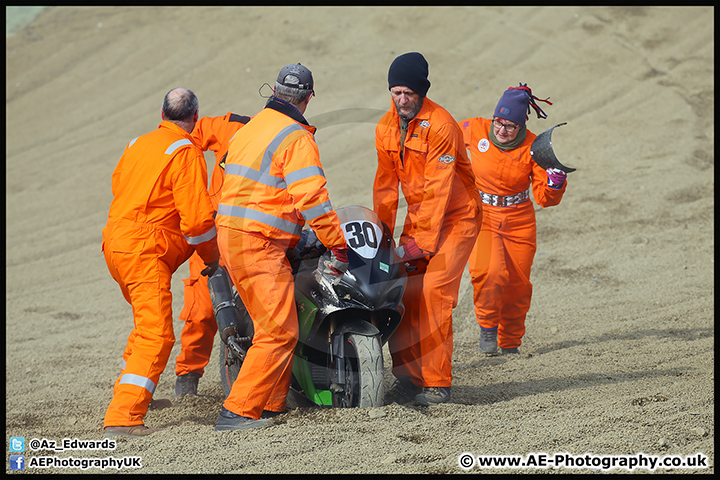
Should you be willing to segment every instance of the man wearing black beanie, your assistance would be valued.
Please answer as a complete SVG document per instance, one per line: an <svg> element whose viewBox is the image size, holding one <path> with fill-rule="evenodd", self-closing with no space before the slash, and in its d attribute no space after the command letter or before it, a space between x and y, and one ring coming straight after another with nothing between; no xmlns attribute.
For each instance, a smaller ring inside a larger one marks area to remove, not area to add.
<svg viewBox="0 0 720 480"><path fill-rule="evenodd" d="M414 401L422 405L432 405L449 401L452 378L451 358L453 349L452 310L457 304L461 277L473 246L482 217L482 205L459 125L446 110L426 97L430 84L428 77L428 63L420 53L412 52L398 56L389 67L388 80L393 106L381 119L376 128L376 144L378 163L373 192L374 211L392 229L395 225L401 189L408 206L397 254L411 268L403 300L406 310L402 321L388 343L393 362L393 373L398 381L386 397L386 403Z"/></svg>
<svg viewBox="0 0 720 480"><path fill-rule="evenodd" d="M428 79L428 64L424 57L418 52L411 52L398 56L392 63L388 72L388 78L389 88L399 85L405 85L424 98L431 84Z"/></svg>

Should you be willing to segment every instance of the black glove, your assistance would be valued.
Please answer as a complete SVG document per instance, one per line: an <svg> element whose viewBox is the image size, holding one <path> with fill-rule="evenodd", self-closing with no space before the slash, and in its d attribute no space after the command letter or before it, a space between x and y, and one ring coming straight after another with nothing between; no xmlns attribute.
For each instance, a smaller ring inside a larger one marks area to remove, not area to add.
<svg viewBox="0 0 720 480"><path fill-rule="evenodd" d="M210 277L215 273L219 266L219 259L209 264L205 262L206 268L201 271L201 275L205 276Z"/></svg>

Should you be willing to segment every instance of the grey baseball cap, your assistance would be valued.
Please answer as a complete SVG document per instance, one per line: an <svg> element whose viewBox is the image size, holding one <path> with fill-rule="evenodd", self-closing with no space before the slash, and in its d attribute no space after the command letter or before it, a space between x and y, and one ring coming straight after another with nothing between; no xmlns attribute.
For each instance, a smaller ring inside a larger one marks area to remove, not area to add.
<svg viewBox="0 0 720 480"><path fill-rule="evenodd" d="M309 90L313 91L314 87L314 83L311 71L307 68L299 63L295 64L289 64L282 68L277 78L277 82L287 87L296 88L303 90Z"/></svg>

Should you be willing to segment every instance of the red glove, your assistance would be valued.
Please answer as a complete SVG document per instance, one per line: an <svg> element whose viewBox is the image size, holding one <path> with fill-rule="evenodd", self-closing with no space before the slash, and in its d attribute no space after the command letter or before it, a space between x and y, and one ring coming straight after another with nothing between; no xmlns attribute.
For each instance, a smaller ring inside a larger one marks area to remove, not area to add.
<svg viewBox="0 0 720 480"><path fill-rule="evenodd" d="M315 274L316 279L320 283L328 282L333 285L337 285L347 270L349 265L347 251L348 253L348 247L336 247L327 252L320 257Z"/></svg>
<svg viewBox="0 0 720 480"><path fill-rule="evenodd" d="M346 263L348 263L348 247L344 246L342 247L336 247L332 249L331 250L332 254L341 262Z"/></svg>
<svg viewBox="0 0 720 480"><path fill-rule="evenodd" d="M402 246L396 248L395 250L397 255L401 257L405 262L410 262L421 258L425 256L423 252L417 245L414 239L412 239Z"/></svg>

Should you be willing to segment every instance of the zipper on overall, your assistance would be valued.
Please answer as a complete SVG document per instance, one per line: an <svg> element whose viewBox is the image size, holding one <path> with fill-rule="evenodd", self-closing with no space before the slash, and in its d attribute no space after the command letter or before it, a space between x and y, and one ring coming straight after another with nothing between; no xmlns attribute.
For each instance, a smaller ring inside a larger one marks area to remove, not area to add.
<svg viewBox="0 0 720 480"><path fill-rule="evenodd" d="M408 123L405 119L401 118L400 121L401 122L400 129L401 134L400 139L400 154L401 168L404 169L404 144L408 128Z"/></svg>

